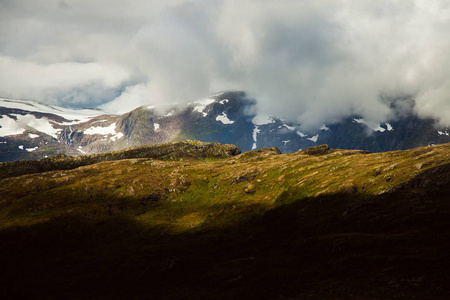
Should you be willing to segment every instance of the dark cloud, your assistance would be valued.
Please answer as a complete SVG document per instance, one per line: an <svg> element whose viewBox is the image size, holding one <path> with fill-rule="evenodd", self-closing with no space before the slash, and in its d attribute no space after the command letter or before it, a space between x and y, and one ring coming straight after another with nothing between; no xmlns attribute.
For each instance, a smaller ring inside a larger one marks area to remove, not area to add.
<svg viewBox="0 0 450 300"><path fill-rule="evenodd" d="M444 1L432 0L363 1L325 0L318 1L218 0L213 1L199 0L138 1L108 0L89 1L23 0L2 0L0 4L0 68L6 71L0 72L0 95L9 97L28 98L74 106L93 104L117 111L127 111L139 105L161 103L186 103L226 89L243 90L258 100L258 112L264 115L274 114L302 122L307 129L339 121L343 117L358 113L369 122L379 123L395 116L391 99L415 99L414 109L419 115L436 117L444 124L450 125L450 37L450 7Z"/></svg>

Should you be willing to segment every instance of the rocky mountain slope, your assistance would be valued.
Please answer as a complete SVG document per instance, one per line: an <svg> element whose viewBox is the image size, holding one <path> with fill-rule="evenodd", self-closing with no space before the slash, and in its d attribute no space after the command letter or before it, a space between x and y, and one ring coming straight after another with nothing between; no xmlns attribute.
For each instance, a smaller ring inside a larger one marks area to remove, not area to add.
<svg viewBox="0 0 450 300"><path fill-rule="evenodd" d="M305 131L299 123L285 122L275 116L263 116L254 114L256 100L248 99L244 92L226 92L207 99L192 103L186 107L141 107L123 115L105 115L102 111L88 110L78 111L43 105L35 102L4 99L0 99L0 161L7 161L23 159L36 159L62 153L73 156L121 150L130 147L189 139L237 145L242 151L275 146L285 153L292 152L325 143L334 148L363 149L375 152L397 150L450 142L450 129L437 126L435 120L419 118L412 113L412 109L406 110L394 101L391 105L395 114L392 120L375 126L367 124L361 117L355 115L336 124L324 124L320 129L310 132Z"/></svg>
<svg viewBox="0 0 450 300"><path fill-rule="evenodd" d="M47 169L34 168L39 161L1 163L0 196L0 255L2 259L0 297L4 299L23 298L53 298L214 299L275 299L449 299L450 293L449 259L450 235L450 144L383 153L370 153L358 150L336 150L323 145L283 155L277 148L268 148L240 153L235 146L187 141L77 158L60 157L50 158ZM17 169L18 163L30 165L18 173L2 171Z"/></svg>

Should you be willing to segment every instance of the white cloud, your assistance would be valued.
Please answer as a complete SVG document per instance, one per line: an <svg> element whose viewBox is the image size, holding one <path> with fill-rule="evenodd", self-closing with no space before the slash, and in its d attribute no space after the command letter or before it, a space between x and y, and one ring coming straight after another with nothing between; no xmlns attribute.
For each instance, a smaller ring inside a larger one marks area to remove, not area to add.
<svg viewBox="0 0 450 300"><path fill-rule="evenodd" d="M359 113L368 123L384 122L394 115L382 96L397 97L409 95L417 99L416 111L419 115L439 118L443 124L450 124L449 89L450 70L448 29L450 24L450 5L443 1L431 0L362 1L358 0L280 1L258 0L239 1L235 0L105 1L3 0L0 7L0 95L21 98L29 98L67 105L71 102L99 105L120 111L136 105L147 104L187 103L227 89L242 89L259 101L258 114L277 115L302 122L305 127L317 127L339 121L343 117Z"/></svg>
<svg viewBox="0 0 450 300"><path fill-rule="evenodd" d="M130 77L129 71L119 66L115 65L100 64L96 62L86 63L67 62L50 64L44 65L8 57L0 56L0 69L5 71L0 73L0 91L6 95L21 98L32 98L41 100L47 98L53 99L56 95L70 91L77 88L83 88L94 85L104 89L113 88L118 86ZM86 102L90 99L85 100L80 102Z"/></svg>

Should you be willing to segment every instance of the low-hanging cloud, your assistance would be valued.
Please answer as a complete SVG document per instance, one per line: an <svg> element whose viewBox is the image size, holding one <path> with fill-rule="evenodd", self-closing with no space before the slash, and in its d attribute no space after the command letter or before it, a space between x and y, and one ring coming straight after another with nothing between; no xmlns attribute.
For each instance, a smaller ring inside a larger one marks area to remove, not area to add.
<svg viewBox="0 0 450 300"><path fill-rule="evenodd" d="M450 126L450 37L450 5L438 0L359 1L337 0L305 1L234 0L106 1L2 0L0 7L0 96L28 98L65 105L101 105L110 110L124 112L145 104L187 103L230 88L243 90L258 100L258 112L267 115L276 115L301 122L307 129L340 121L344 117L357 114L369 121L380 122L395 117L388 99L412 97L416 102L414 109L420 116L437 118L442 125Z"/></svg>

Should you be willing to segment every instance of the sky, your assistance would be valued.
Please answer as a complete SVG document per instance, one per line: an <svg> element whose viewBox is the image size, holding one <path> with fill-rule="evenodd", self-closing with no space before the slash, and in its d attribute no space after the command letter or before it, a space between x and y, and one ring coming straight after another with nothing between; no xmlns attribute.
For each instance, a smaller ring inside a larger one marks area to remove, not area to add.
<svg viewBox="0 0 450 300"><path fill-rule="evenodd" d="M415 99L414 112L420 116L437 118L441 125L450 126L450 0L276 0L147 0L0 0L0 96L38 101L68 107L100 107L112 112L123 113L141 105L177 103L181 105L227 90L242 90L257 101L258 114L272 115L299 122L308 129L338 122L348 116L359 115L367 121L376 123L390 120L396 117L391 107L393 99Z"/></svg>

